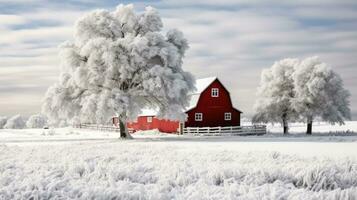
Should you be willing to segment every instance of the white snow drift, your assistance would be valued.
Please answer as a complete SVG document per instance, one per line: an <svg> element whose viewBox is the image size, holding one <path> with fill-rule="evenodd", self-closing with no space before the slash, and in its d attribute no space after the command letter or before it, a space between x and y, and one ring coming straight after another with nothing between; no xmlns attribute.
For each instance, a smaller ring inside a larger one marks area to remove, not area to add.
<svg viewBox="0 0 357 200"><path fill-rule="evenodd" d="M134 134L135 140L118 140L119 133L66 128L53 130L35 129L0 129L0 199L164 199L243 199L302 199L306 200L345 199L357 199L357 135L352 132L357 130L357 122L348 122L343 126L332 126L324 123L316 124L316 131L326 133L307 137L300 134L285 136L281 134L268 134L263 136L231 137L195 137L162 134L156 131ZM349 134L341 133L334 137L328 133L332 130L346 132L350 129Z"/></svg>
<svg viewBox="0 0 357 200"><path fill-rule="evenodd" d="M197 142L184 143L177 141L158 142L147 140L143 142L135 141L117 141L65 145L25 146L21 147L13 146L9 147L4 145L0 146L0 199L153 199L157 200L162 199L243 199L305 199L357 199L357 160L350 158L301 157L294 155L287 155L276 152L247 152L236 150L240 143L222 142Z"/></svg>

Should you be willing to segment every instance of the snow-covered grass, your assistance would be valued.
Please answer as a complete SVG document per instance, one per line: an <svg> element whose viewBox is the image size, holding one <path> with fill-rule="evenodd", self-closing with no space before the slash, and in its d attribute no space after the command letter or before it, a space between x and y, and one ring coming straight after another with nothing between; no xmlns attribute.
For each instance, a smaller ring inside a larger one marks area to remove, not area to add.
<svg viewBox="0 0 357 200"><path fill-rule="evenodd" d="M317 122L313 123L313 134L316 135L331 134L329 135L340 134L352 134L357 133L357 122L355 121L346 121L344 125L337 125L339 124L332 125L326 122ZM300 133L305 133L306 131L306 124L302 123L293 123L289 125L289 132L293 134ZM276 133L282 132L282 128L280 124L275 124L273 125L269 124L267 128L268 128L269 132Z"/></svg>
<svg viewBox="0 0 357 200"><path fill-rule="evenodd" d="M169 133L163 133L158 130L159 129L154 129L154 130L138 131L132 134L134 137L139 138L145 136L143 137L148 136L166 136L170 137L169 136L175 137L179 136L177 134Z"/></svg>
<svg viewBox="0 0 357 200"><path fill-rule="evenodd" d="M118 133L104 132L66 128L52 130L34 129L12 130L0 129L0 199L61 199L200 199L357 199L357 136L352 133L348 136L324 134L321 127L320 134L306 137L302 134L293 134L287 137L277 133L268 134L263 136L225 137L201 137L166 135L157 131L136 133L133 140L118 140Z"/></svg>
<svg viewBox="0 0 357 200"><path fill-rule="evenodd" d="M350 135L357 134L357 121L346 121L344 125L335 124L333 125L326 122L314 122L313 125L313 135L321 135L319 136L328 135ZM305 134L307 126L305 123L290 123L289 126L289 134L295 135L298 134ZM283 128L280 123L270 124L270 122L267 126L268 133L273 134L281 134L283 130ZM252 123L248 121L243 121L242 124L244 126L248 126L252 125Z"/></svg>
<svg viewBox="0 0 357 200"><path fill-rule="evenodd" d="M113 132L103 132L91 130L81 129L76 129L68 127L67 128L45 129L0 129L0 142L7 142L5 143L14 142L31 142L38 141L36 142L47 141L63 141L84 140L95 140L110 139L110 138L114 139L119 137L119 133Z"/></svg>
<svg viewBox="0 0 357 200"><path fill-rule="evenodd" d="M23 146L0 146L0 199L56 199L78 198L85 199L234 199L357 199L357 159L349 158L305 157L271 151L266 152L260 151L243 152L233 146L240 146L239 142L227 144L227 149L225 142L211 143L204 142L156 141L128 141L116 140L104 143L77 143L61 145Z"/></svg>

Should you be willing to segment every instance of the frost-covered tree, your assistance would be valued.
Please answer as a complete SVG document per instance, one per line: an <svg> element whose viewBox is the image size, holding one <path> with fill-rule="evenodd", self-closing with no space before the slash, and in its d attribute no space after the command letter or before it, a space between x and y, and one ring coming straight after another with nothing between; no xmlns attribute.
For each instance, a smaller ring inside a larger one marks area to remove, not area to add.
<svg viewBox="0 0 357 200"><path fill-rule="evenodd" d="M14 116L7 120L7 121L4 127L6 129L23 129L25 126L25 122L22 117L21 115L16 115Z"/></svg>
<svg viewBox="0 0 357 200"><path fill-rule="evenodd" d="M7 121L8 118L5 116L1 116L0 119L0 129L2 129L5 125Z"/></svg>
<svg viewBox="0 0 357 200"><path fill-rule="evenodd" d="M297 119L297 114L291 105L292 100L295 96L294 91L294 84L292 75L294 71L294 69L300 62L296 59L284 59L274 63L272 67L268 69L262 70L260 85L257 91L257 99L254 107L255 113L252 119L253 123L257 123L261 122L265 123L270 122L274 123L275 122L281 123L284 128L284 134L288 133L288 122Z"/></svg>
<svg viewBox="0 0 357 200"><path fill-rule="evenodd" d="M40 114L36 114L31 116L30 116L26 123L27 128L42 128L47 125L47 118L44 116Z"/></svg>
<svg viewBox="0 0 357 200"><path fill-rule="evenodd" d="M51 121L60 121L64 119L71 123L74 118L79 117L82 123L106 123L114 116L119 116L121 137L129 137L126 125L127 120L135 119L143 107L159 107L159 117L164 117L173 120L183 120L187 116L182 112L184 107L188 105L188 93L194 89L194 78L187 72L183 71L182 66L183 58L188 45L187 41L179 30L168 30L165 35L162 29L163 25L160 17L155 9L148 6L142 14L135 13L132 5L119 5L115 11L98 10L85 15L76 22L75 29L74 42L67 42L61 45L60 55L62 63L62 72L58 82L47 90L43 106L43 111Z"/></svg>
<svg viewBox="0 0 357 200"><path fill-rule="evenodd" d="M62 120L58 122L57 127L61 128L69 126L66 120Z"/></svg>
<svg viewBox="0 0 357 200"><path fill-rule="evenodd" d="M343 86L343 82L339 75L334 72L326 63L321 62L318 57L310 57L305 59L297 66L293 75L296 96L293 103L293 108L299 112L301 116L307 123L307 134L312 134L312 126L313 120L317 117L321 117L322 120L327 121L333 124L336 123L343 124L345 119L350 119L351 117L349 105L350 105L349 98L350 94Z"/></svg>

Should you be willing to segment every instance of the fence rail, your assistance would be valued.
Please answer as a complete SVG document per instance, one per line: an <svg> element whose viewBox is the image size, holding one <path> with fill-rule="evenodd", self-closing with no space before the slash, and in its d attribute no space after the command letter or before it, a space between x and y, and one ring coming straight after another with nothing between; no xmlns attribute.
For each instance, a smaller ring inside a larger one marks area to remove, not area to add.
<svg viewBox="0 0 357 200"><path fill-rule="evenodd" d="M78 125L73 125L74 128L89 129L101 131L118 132L120 132L120 128L115 126L108 125L92 124L76 124ZM132 133L132 130L129 129L129 133Z"/></svg>
<svg viewBox="0 0 357 200"><path fill-rule="evenodd" d="M183 134L189 134L197 136L226 136L231 135L229 136L236 135L261 135L266 134L266 126L264 125L256 125L252 126L239 126L219 127L187 127L183 128Z"/></svg>
<svg viewBox="0 0 357 200"><path fill-rule="evenodd" d="M264 125L256 125L252 126L239 126L217 127L187 127L183 128L183 134L185 134L197 136L222 136L245 135L261 135L266 134L266 126ZM90 124L76 124L78 125L73 125L74 128L89 129L101 131L120 132L120 128L115 126L108 125ZM133 133L135 131L132 129L128 129L129 133Z"/></svg>

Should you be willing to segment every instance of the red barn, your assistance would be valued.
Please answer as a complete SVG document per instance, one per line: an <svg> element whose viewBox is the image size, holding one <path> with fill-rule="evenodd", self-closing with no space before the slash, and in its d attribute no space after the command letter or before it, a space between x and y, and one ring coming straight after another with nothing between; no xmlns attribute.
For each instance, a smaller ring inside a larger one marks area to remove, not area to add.
<svg viewBox="0 0 357 200"><path fill-rule="evenodd" d="M143 130L148 130L157 129L161 132L168 133L174 133L178 132L178 131L180 124L178 121L173 121L161 119L156 118L156 112L153 110L144 109L142 113L138 117L136 122L130 122L127 124L128 128L134 130L134 131Z"/></svg>
<svg viewBox="0 0 357 200"><path fill-rule="evenodd" d="M242 112L235 108L232 103L229 92L219 80L216 76L208 78L200 79L196 81L196 91L190 95L191 97L190 105L185 112L188 116L187 120L184 124L177 121L160 120L155 117L156 113L151 110L146 110L138 117L137 121L128 123L128 128L135 130L133 131L142 130L146 130L157 129L162 132L170 133L174 133L178 132L179 128L183 126L188 127L204 127L227 126L240 126L240 115Z"/></svg>

